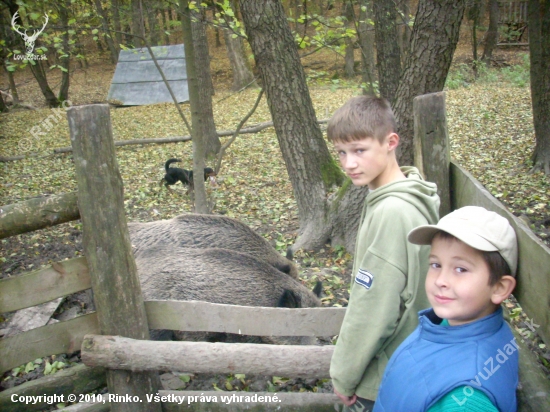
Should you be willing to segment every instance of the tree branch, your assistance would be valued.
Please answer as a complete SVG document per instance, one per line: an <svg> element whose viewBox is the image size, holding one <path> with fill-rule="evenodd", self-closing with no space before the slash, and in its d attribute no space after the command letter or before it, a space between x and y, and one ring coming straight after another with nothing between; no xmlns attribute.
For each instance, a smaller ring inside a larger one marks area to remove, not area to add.
<svg viewBox="0 0 550 412"><path fill-rule="evenodd" d="M264 92L261 88L258 96L254 105L247 115L242 119L230 140L222 146L219 153L215 169L216 173L219 173L221 166L222 159L225 152L229 147L233 143L237 137L241 129L244 124L251 116L257 108L260 102Z"/></svg>

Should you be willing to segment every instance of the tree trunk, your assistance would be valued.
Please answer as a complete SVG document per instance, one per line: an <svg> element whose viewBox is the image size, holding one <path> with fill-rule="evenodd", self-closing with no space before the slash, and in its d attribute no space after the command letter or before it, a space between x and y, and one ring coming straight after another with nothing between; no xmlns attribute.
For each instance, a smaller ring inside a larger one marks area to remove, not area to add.
<svg viewBox="0 0 550 412"><path fill-rule="evenodd" d="M20 100L18 94L17 87L14 79L13 72L9 71L6 69L8 80L10 86L9 90L10 90L13 101L13 105L19 104Z"/></svg>
<svg viewBox="0 0 550 412"><path fill-rule="evenodd" d="M258 87L257 83L253 82L254 76L247 58L245 52L243 39L239 36L234 38L232 30L228 28L223 30L224 38L233 74L233 79L232 90L237 91L242 89L247 86L254 87ZM237 4L235 0L232 0L231 6L235 15L237 14Z"/></svg>
<svg viewBox="0 0 550 412"><path fill-rule="evenodd" d="M44 96L49 107L59 107L60 103L51 89L48 84L47 78L41 62L40 60L34 61L29 61L29 65L34 76L38 83L42 93ZM14 3L10 3L10 13L14 14L17 10L18 6ZM38 40L35 44L35 50L38 46Z"/></svg>
<svg viewBox="0 0 550 412"><path fill-rule="evenodd" d="M498 40L498 34L499 10L498 0L489 0L488 6L489 10L489 25L488 30L486 36L482 60L486 65L489 65L491 61L493 52L496 47Z"/></svg>
<svg viewBox="0 0 550 412"><path fill-rule="evenodd" d="M528 21L529 27L529 35L531 90L533 115L536 143L532 157L533 165L533 170L543 170L546 175L550 175L550 5L550 1L530 0L529 5Z"/></svg>
<svg viewBox="0 0 550 412"><path fill-rule="evenodd" d="M395 3L387 1L373 1L373 7L375 27L375 36L377 52L377 62L379 85L380 96L385 98L392 103L398 87L401 74L401 63L397 29L396 24L396 8Z"/></svg>
<svg viewBox="0 0 550 412"><path fill-rule="evenodd" d="M158 7L157 0L144 3L143 6L145 8L148 19L149 33L149 43L151 46L155 46L159 45L159 28L157 20Z"/></svg>
<svg viewBox="0 0 550 412"><path fill-rule="evenodd" d="M240 0L240 8L246 31L267 96L268 103L278 140L297 203L300 223L299 237L294 247L315 248L323 246L330 235L332 223L326 200L328 192L334 184L342 184L343 174L329 152L321 131L318 125L306 82L305 75L282 5L279 0L268 0L260 2L252 0Z"/></svg>
<svg viewBox="0 0 550 412"><path fill-rule="evenodd" d="M69 34L69 16L70 0L65 0L64 2L59 4L59 14L61 23L64 28L62 35L62 47L63 57L60 57L60 64L62 72L62 78L57 100L60 102L64 102L68 100L69 87L70 83L70 57Z"/></svg>
<svg viewBox="0 0 550 412"><path fill-rule="evenodd" d="M399 127L400 143L398 153L398 160L401 165L412 165L414 160L413 145L414 126L413 115L413 98L419 95L441 91L444 86L458 40L460 27L465 8L465 0L421 0L419 3L412 34L411 43L411 50L397 92L394 110Z"/></svg>
<svg viewBox="0 0 550 412"><path fill-rule="evenodd" d="M96 41L95 39L95 43L98 49L98 51L101 55L104 51L104 49L100 39L98 37Z"/></svg>
<svg viewBox="0 0 550 412"><path fill-rule="evenodd" d="M34 76L37 81L49 107L59 107L60 103L55 95L49 86L45 72L42 65L41 61L31 61L29 65Z"/></svg>
<svg viewBox="0 0 550 412"><path fill-rule="evenodd" d="M362 75L362 81L366 86L363 91L366 94L375 95L374 84L375 65L374 52L374 27L371 23L373 15L372 8L372 0L362 0L359 16L359 23L357 32L361 49Z"/></svg>
<svg viewBox="0 0 550 412"><path fill-rule="evenodd" d="M329 199L329 206L331 210L332 226L330 237L332 245L343 245L350 253L354 253L355 249L357 231L360 223L361 214L368 191L368 186L359 187L353 185L349 179L348 179L338 192Z"/></svg>
<svg viewBox="0 0 550 412"><path fill-rule="evenodd" d="M113 12L113 19L115 31L116 31L114 35L115 36L116 46L117 51L119 51L122 43L123 43L122 36L122 28L120 20L119 5L119 1L117 0L112 0ZM118 60L118 52L117 54L117 62Z"/></svg>
<svg viewBox="0 0 550 412"><path fill-rule="evenodd" d="M206 36L206 24L204 12L200 13L193 12L194 19L191 22L195 63L198 86L198 95L199 99L198 103L199 115L199 135L205 147L204 159L212 159L216 157L219 152L221 147L221 143L217 135L213 112L212 99L214 92L210 67L210 60L207 37Z"/></svg>
<svg viewBox="0 0 550 412"><path fill-rule="evenodd" d="M131 34L144 38L145 36L143 32L143 17L141 7L141 0L131 0L132 17L131 24ZM135 48L143 47L143 43L141 39L137 37L133 37L132 42Z"/></svg>
<svg viewBox="0 0 550 412"><path fill-rule="evenodd" d="M13 99L13 103L14 105L19 104L20 101L19 98L17 89L13 74L13 72L9 71L4 63L4 67L6 71L10 88L11 95Z"/></svg>
<svg viewBox="0 0 550 412"><path fill-rule="evenodd" d="M187 75L192 126L191 131L193 146L193 184L194 188L193 192L195 208L195 213L209 213L205 187L203 177L205 165L205 155L206 147L201 135L201 110L199 106L200 96L197 74L197 68L193 40L193 32L191 22L191 11L189 8L189 0L180 0L180 8L183 38L187 71Z"/></svg>
<svg viewBox="0 0 550 412"><path fill-rule="evenodd" d="M169 17L168 19L166 15L170 13L169 12L163 9L161 14L162 18L162 24L164 29L163 33L164 39L164 44L166 45L170 45L170 38L168 33L170 32Z"/></svg>
<svg viewBox="0 0 550 412"><path fill-rule="evenodd" d="M108 19L104 10L101 4L101 0L95 0L95 6L98 13L101 19L103 32L104 32L106 42L110 52L111 58L111 63L116 64L118 61L118 52L113 41L110 30L109 31Z"/></svg>
<svg viewBox="0 0 550 412"><path fill-rule="evenodd" d="M221 47L220 34L220 30L221 30L219 25L215 25L214 27L215 33L215 47L217 48ZM212 14L212 18L213 20L217 20L216 14L219 9L219 7L215 2L212 6L211 10Z"/></svg>
<svg viewBox="0 0 550 412"><path fill-rule="evenodd" d="M351 78L355 76L354 63L354 43L352 38L345 36L345 43L346 47L345 52L345 75L347 78ZM343 12L345 18L347 23L348 27L353 20L354 11L353 13L353 5L350 1L346 1Z"/></svg>
<svg viewBox="0 0 550 412"><path fill-rule="evenodd" d="M8 112L9 110L5 102L4 101L2 94L0 92L0 113Z"/></svg>
<svg viewBox="0 0 550 412"><path fill-rule="evenodd" d="M405 62L408 56L410 49L410 40L411 30L409 26L410 4L410 0L400 0L398 3L398 9L401 15L397 17L397 22L399 29L399 47L401 52L400 56L402 62Z"/></svg>
<svg viewBox="0 0 550 412"><path fill-rule="evenodd" d="M236 91L240 90L249 85L252 87L258 87L257 83L254 81L254 77L247 58L244 51L243 39L240 37L233 38L233 32L229 29L224 29L223 31L225 43L233 74L232 90Z"/></svg>
<svg viewBox="0 0 550 412"><path fill-rule="evenodd" d="M482 5L482 0L474 0L471 5L467 10L468 19L471 23L472 56L473 60L472 66L476 79L478 75L478 52L477 29L479 22L481 13Z"/></svg>
<svg viewBox="0 0 550 412"><path fill-rule="evenodd" d="M84 49L84 47L77 32L72 36L74 36L75 44L75 52L78 56L79 53L82 57L78 58L77 62L78 61L80 68L88 68L89 64L86 57L86 53Z"/></svg>

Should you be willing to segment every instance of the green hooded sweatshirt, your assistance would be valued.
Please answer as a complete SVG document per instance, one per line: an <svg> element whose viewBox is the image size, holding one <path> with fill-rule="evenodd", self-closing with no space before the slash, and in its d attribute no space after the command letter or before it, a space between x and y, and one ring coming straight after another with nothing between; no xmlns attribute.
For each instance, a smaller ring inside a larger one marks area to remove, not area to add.
<svg viewBox="0 0 550 412"><path fill-rule="evenodd" d="M391 355L403 340L414 330L418 323L417 312L430 307L424 285L429 263L430 246L415 245L407 241L408 232L421 225L438 223L440 202L434 183L424 181L416 167L401 167L402 172L408 178L392 182L369 192L366 198L356 242L349 302L331 362L330 373L333 385L339 393L348 396L354 395L375 401L385 367Z"/></svg>

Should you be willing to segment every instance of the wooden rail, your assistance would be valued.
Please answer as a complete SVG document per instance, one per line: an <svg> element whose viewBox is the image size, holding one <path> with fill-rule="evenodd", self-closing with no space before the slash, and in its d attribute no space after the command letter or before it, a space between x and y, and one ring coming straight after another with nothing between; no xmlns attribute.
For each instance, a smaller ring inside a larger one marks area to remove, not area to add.
<svg viewBox="0 0 550 412"><path fill-rule="evenodd" d="M147 371L171 371L205 373L241 373L258 375L312 378L328 378L330 362L334 349L333 345L316 346L306 345L277 345L242 343L238 344L228 343L149 341L102 335L86 335L82 344L82 360L88 366L99 366L111 369L123 369L140 372Z"/></svg>
<svg viewBox="0 0 550 412"><path fill-rule="evenodd" d="M216 304L204 302L162 301L148 301L146 305L146 312L151 328L191 331L205 331L231 333L256 336L332 336L338 334L346 308L312 308L298 309L250 307ZM0 340L0 373L38 358L58 353L72 353L80 349L85 334L99 334L99 329L96 312L69 320L41 327ZM213 319L221 313L225 322ZM190 313L194 316L181 316ZM162 314L167 309L168 313Z"/></svg>
<svg viewBox="0 0 550 412"><path fill-rule="evenodd" d="M55 263L43 269L0 280L0 314L38 305L67 295L85 290L91 288L91 281L85 256L69 260Z"/></svg>
<svg viewBox="0 0 550 412"><path fill-rule="evenodd" d="M518 241L518 254L517 286L513 293L530 319L537 325L536 330L547 345L550 344L550 313L548 303L550 292L550 249L519 219L509 212L503 204L495 198L475 179L466 171L455 163L451 164L451 174L453 182L453 209L459 208L468 205L480 206L498 213L509 220L517 235Z"/></svg>

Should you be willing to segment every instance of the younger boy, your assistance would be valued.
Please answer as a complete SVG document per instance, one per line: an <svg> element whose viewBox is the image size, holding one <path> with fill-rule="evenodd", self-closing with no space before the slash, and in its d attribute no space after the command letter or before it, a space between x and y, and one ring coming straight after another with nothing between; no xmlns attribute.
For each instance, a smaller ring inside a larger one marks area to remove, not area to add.
<svg viewBox="0 0 550 412"><path fill-rule="evenodd" d="M330 372L335 392L344 402L346 411L365 411L372 407L384 369L391 354L417 325L417 312L429 306L423 286L428 259L429 247L409 244L406 240L408 232L419 225L436 223L438 219L439 201L435 184L424 181L415 167L399 167L396 156L399 138L393 113L387 101L380 98L360 96L351 99L335 112L329 123L327 133L336 148L341 165L355 186L368 186L369 192L366 198L357 235L349 303L331 362Z"/></svg>
<svg viewBox="0 0 550 412"><path fill-rule="evenodd" d="M426 245L431 243L430 263L426 281L426 291L432 308L419 312L420 325L394 353L386 369L374 410L375 412L386 411L434 412L438 411L516 411L516 389L518 382L518 348L513 335L503 318L501 304L510 294L516 285L517 243L514 230L504 217L480 207L467 206L457 210L442 218L437 225L422 226L411 231L407 238L414 244Z"/></svg>

